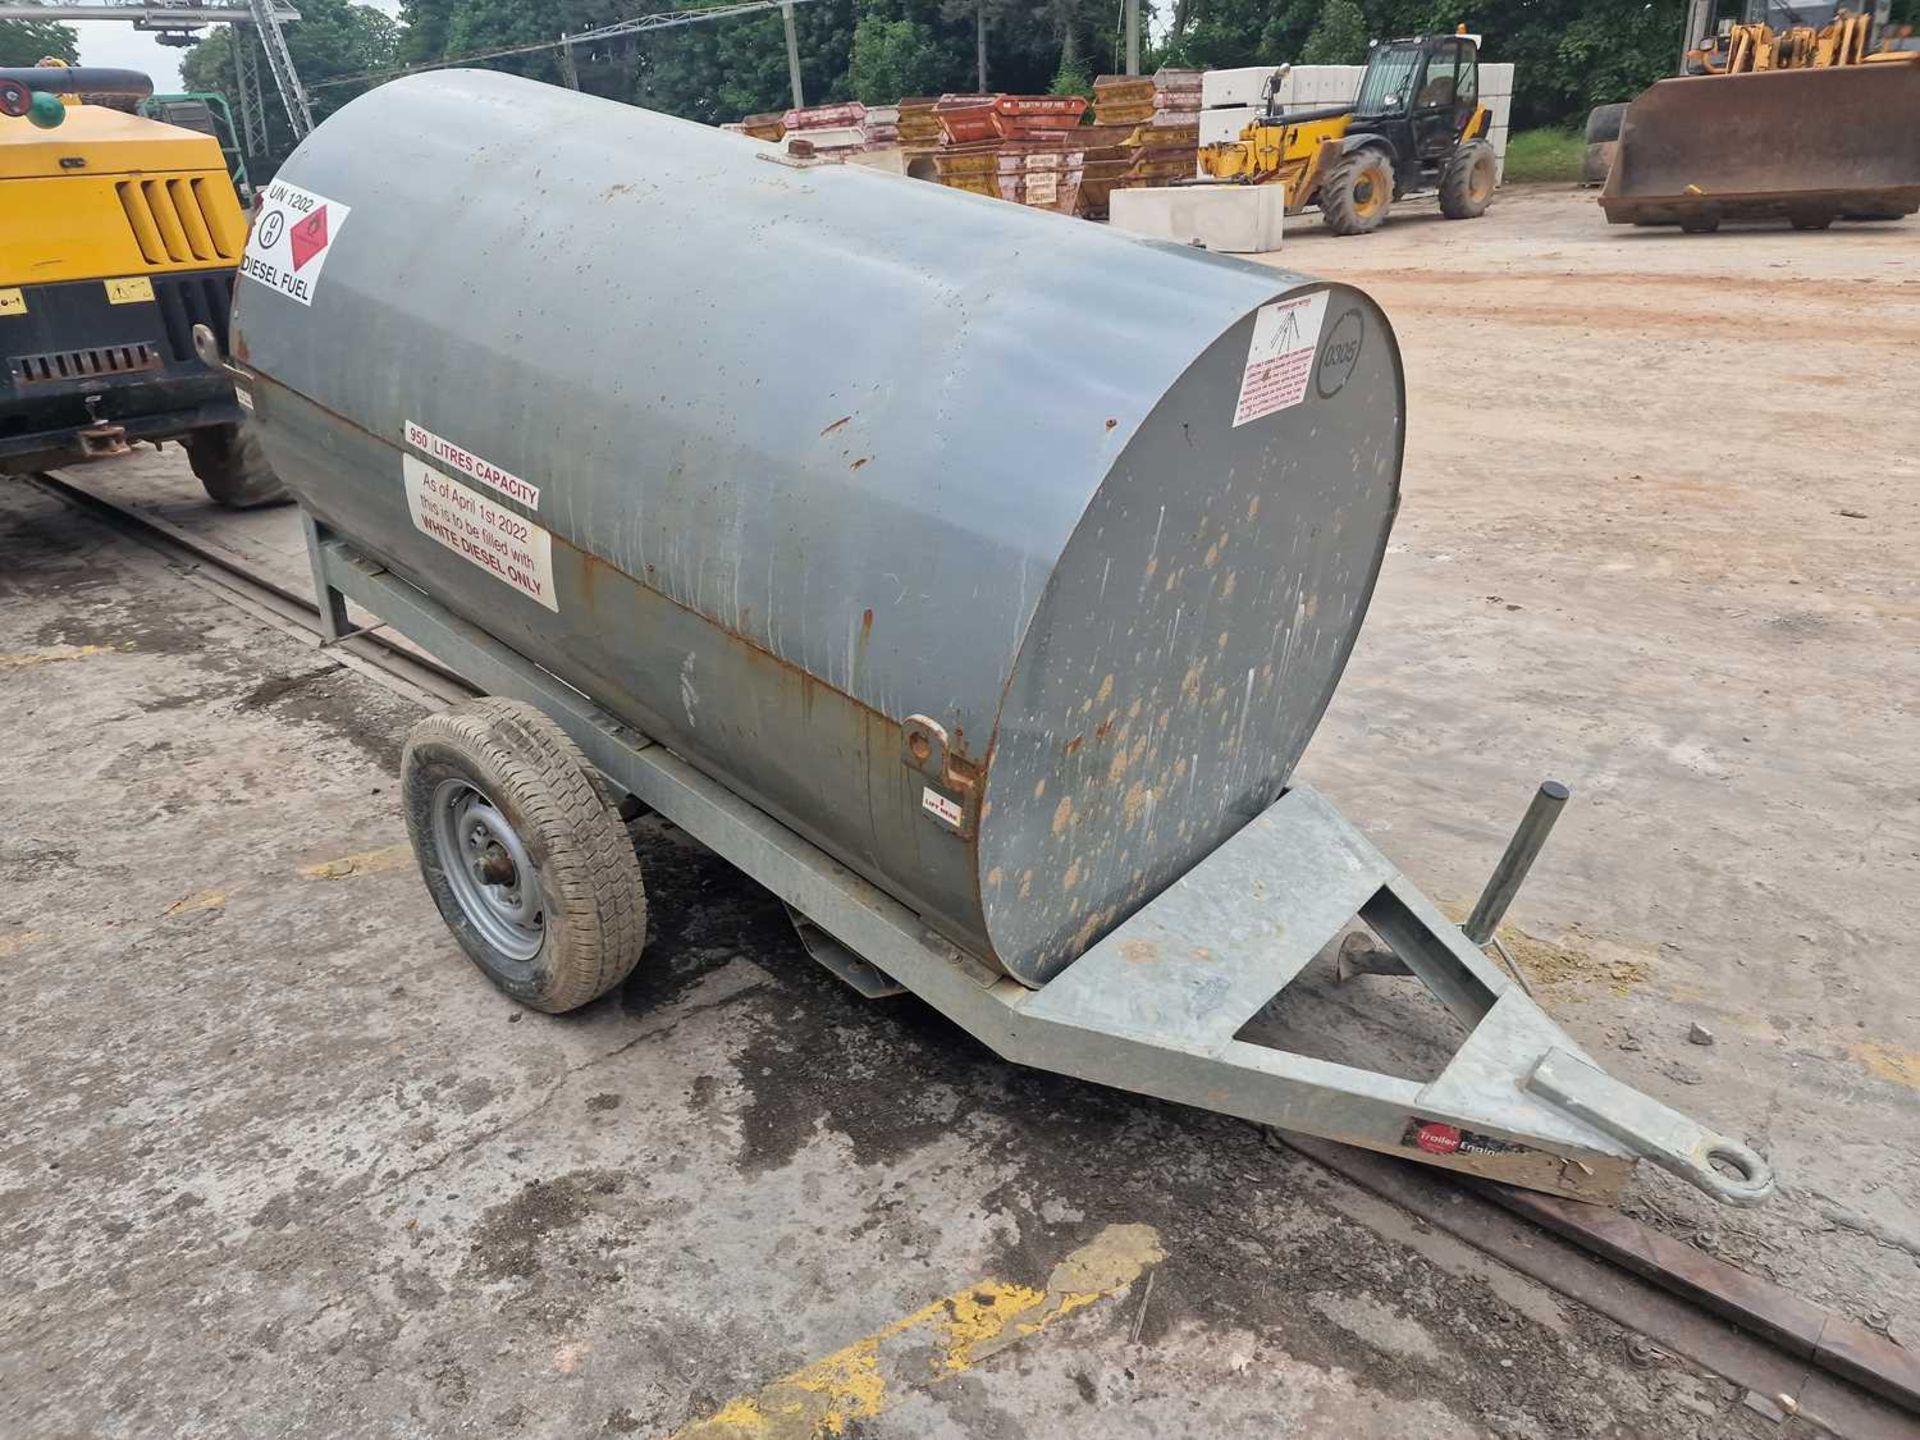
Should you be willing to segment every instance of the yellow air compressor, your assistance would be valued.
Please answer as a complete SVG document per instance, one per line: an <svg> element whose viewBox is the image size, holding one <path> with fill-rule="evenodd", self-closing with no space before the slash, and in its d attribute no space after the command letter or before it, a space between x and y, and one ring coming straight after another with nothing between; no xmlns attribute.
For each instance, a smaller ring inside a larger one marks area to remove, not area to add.
<svg viewBox="0 0 1920 1440"><path fill-rule="evenodd" d="M232 383L195 354L193 326L207 324L224 353L234 274L247 238L247 223L216 139L96 102L148 96L152 81L137 72L47 64L0 70L0 474L24 472L125 453L132 441L180 440L209 495L219 503L242 508L285 497L252 438Z"/></svg>

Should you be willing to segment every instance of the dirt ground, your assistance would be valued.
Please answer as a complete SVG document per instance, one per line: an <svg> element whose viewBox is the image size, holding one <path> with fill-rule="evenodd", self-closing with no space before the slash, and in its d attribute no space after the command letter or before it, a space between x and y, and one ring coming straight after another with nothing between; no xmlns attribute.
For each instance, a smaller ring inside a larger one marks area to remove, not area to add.
<svg viewBox="0 0 1920 1440"><path fill-rule="evenodd" d="M1856 225L1809 237L1780 227L1728 229L1710 237L1603 225L1589 197L1541 187L1505 191L1486 220L1460 225L1425 216L1350 244L1306 224L1276 261L1364 286L1393 318L1408 368L1410 421L1403 507L1379 594L1346 679L1304 764L1309 776L1439 898L1468 906L1536 781L1553 776L1576 794L1512 917L1547 1006L1621 1075L1770 1153L1782 1179L1779 1199L1760 1211L1715 1210L1676 1185L1643 1183L1629 1209L1694 1237L1703 1247L1920 1346L1920 903L1920 451L1909 381L1920 346L1920 223ZM1716 1037L1710 1048L1686 1041L1696 1020Z"/></svg>
<svg viewBox="0 0 1920 1440"><path fill-rule="evenodd" d="M0 1105L0 1436L586 1436L1729 1436L1813 1434L1505 1266L1442 1239L1237 1123L1006 1067L912 1001L864 1004L805 958L774 901L657 821L634 827L653 902L649 960L620 994L558 1021L516 1011L465 966L417 882L393 799L397 749L415 705L233 605L218 588L23 484L0 489ZM1510 190L1482 223L1405 220L1360 241L1303 226L1277 261L1367 287L1393 317L1408 365L1411 421L1403 510L1373 616L1304 772L1441 901L1465 908L1538 779L1564 779L1576 797L1513 915L1515 947L1549 1008L1617 1074L1771 1153L1783 1188L1765 1210L1717 1211L1658 1173L1635 1181L1634 1213L1915 1346L1920 1336L1920 976L1909 963L1919 915L1917 461L1905 387L1920 338L1920 225L1689 237L1605 229L1587 196ZM211 512L170 451L84 476L300 577L291 515ZM1302 992L1329 1045L1418 1053L1421 1026L1382 1027L1403 982L1370 978L1343 996Z"/></svg>

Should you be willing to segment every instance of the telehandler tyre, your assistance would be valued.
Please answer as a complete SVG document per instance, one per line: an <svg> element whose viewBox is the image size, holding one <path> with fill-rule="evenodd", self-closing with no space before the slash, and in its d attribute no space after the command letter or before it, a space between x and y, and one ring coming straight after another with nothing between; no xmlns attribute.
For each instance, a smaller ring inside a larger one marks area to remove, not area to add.
<svg viewBox="0 0 1920 1440"><path fill-rule="evenodd" d="M1341 158L1322 183L1318 199L1325 225L1337 235L1348 236L1366 233L1378 228L1386 219L1391 205L1394 184L1392 165L1386 155L1375 149L1365 149Z"/></svg>
<svg viewBox="0 0 1920 1440"><path fill-rule="evenodd" d="M286 501L292 498L271 468L250 424L224 425L193 432L183 440L192 470L211 499L227 509L246 509Z"/></svg>
<svg viewBox="0 0 1920 1440"><path fill-rule="evenodd" d="M1597 106L1590 110L1585 124L1585 140L1588 145L1618 141L1628 102L1618 102Z"/></svg>
<svg viewBox="0 0 1920 1440"><path fill-rule="evenodd" d="M1439 208L1448 220L1477 218L1484 215L1491 201L1498 177L1498 162L1494 151L1486 141L1474 140L1461 145L1449 160L1442 174L1439 189Z"/></svg>

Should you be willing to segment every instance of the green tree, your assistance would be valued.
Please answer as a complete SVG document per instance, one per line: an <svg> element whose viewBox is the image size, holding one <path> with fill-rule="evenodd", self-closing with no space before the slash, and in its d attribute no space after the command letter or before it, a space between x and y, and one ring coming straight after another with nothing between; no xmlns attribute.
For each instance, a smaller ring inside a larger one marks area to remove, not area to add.
<svg viewBox="0 0 1920 1440"><path fill-rule="evenodd" d="M1173 29L1165 46L1149 58L1148 70L1161 65L1201 68L1228 68L1256 65L1274 65L1296 61L1321 9L1320 0L1283 0L1270 4L1263 0L1182 0L1176 4Z"/></svg>
<svg viewBox="0 0 1920 1440"><path fill-rule="evenodd" d="M1516 68L1512 128L1579 124L1593 104L1629 99L1655 80L1676 73L1687 0L1415 0L1365 0L1376 37L1450 31L1460 24L1483 36L1482 61L1513 63Z"/></svg>
<svg viewBox="0 0 1920 1440"><path fill-rule="evenodd" d="M1352 65L1366 61L1370 35L1367 17L1356 0L1325 0L1319 17L1301 50L1301 63L1313 65Z"/></svg>
<svg viewBox="0 0 1920 1440"><path fill-rule="evenodd" d="M905 97L937 93L950 84L955 67L927 25L911 19L888 19L878 14L862 15L855 26L846 84L853 98L868 104L891 104Z"/></svg>
<svg viewBox="0 0 1920 1440"><path fill-rule="evenodd" d="M0 66L32 66L45 57L76 63L78 58L77 34L71 26L48 21L17 21L0 21ZM29 4L38 4L40 0L23 0Z"/></svg>
<svg viewBox="0 0 1920 1440"><path fill-rule="evenodd" d="M690 25L644 37L640 75L631 97L646 107L708 123L732 122L746 114L787 109L791 102L782 17L777 10L764 15ZM856 19L853 0L818 0L795 9L804 94L809 105L851 98L849 73Z"/></svg>
<svg viewBox="0 0 1920 1440"><path fill-rule="evenodd" d="M390 68L399 63L399 34L393 20L375 7L344 0L300 0L301 20L285 26L289 53L307 91L315 121L321 120L368 87L364 83L336 86L324 82ZM251 47L263 87L270 156L257 158L274 165L292 149L293 137L285 109L275 89L257 33L251 25L217 25L182 59L182 79L188 89L219 92L237 101L237 82L233 46L237 43ZM256 171L254 181L263 182L266 174Z"/></svg>
<svg viewBox="0 0 1920 1440"><path fill-rule="evenodd" d="M1078 95L1091 99L1093 94L1093 76L1085 62L1077 59L1063 59L1049 87L1049 93L1058 96Z"/></svg>

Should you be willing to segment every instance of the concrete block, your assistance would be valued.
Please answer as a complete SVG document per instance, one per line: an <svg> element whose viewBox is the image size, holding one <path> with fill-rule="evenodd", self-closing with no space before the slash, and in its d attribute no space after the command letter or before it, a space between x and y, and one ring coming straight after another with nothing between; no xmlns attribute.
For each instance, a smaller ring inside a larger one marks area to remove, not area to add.
<svg viewBox="0 0 1920 1440"><path fill-rule="evenodd" d="M1142 236L1185 244L1197 242L1212 251L1235 254L1257 254L1281 249L1285 211L1284 187L1276 184L1260 185L1180 186L1117 190L1111 196L1110 222L1117 228Z"/></svg>
<svg viewBox="0 0 1920 1440"><path fill-rule="evenodd" d="M847 163L877 170L891 174L903 176L907 175L907 157L905 151L897 145L892 145L865 150L850 152L846 157Z"/></svg>
<svg viewBox="0 0 1920 1440"><path fill-rule="evenodd" d="M866 144L865 130L858 126L826 127L786 134L780 143L782 149L790 152L794 141L803 141L812 146L815 152L821 154L858 149Z"/></svg>
<svg viewBox="0 0 1920 1440"><path fill-rule="evenodd" d="M1262 103L1266 84L1276 72L1278 67L1257 66L1207 71L1202 75L1202 106L1206 108L1257 106Z"/></svg>
<svg viewBox="0 0 1920 1440"><path fill-rule="evenodd" d="M1199 143L1203 145L1237 140L1243 128L1262 112L1259 107L1251 105L1210 109L1200 112Z"/></svg>
<svg viewBox="0 0 1920 1440"><path fill-rule="evenodd" d="M1294 82L1294 100L1298 103L1315 107L1349 103L1356 97L1365 66L1324 65L1320 66L1299 65L1292 68L1291 77Z"/></svg>

